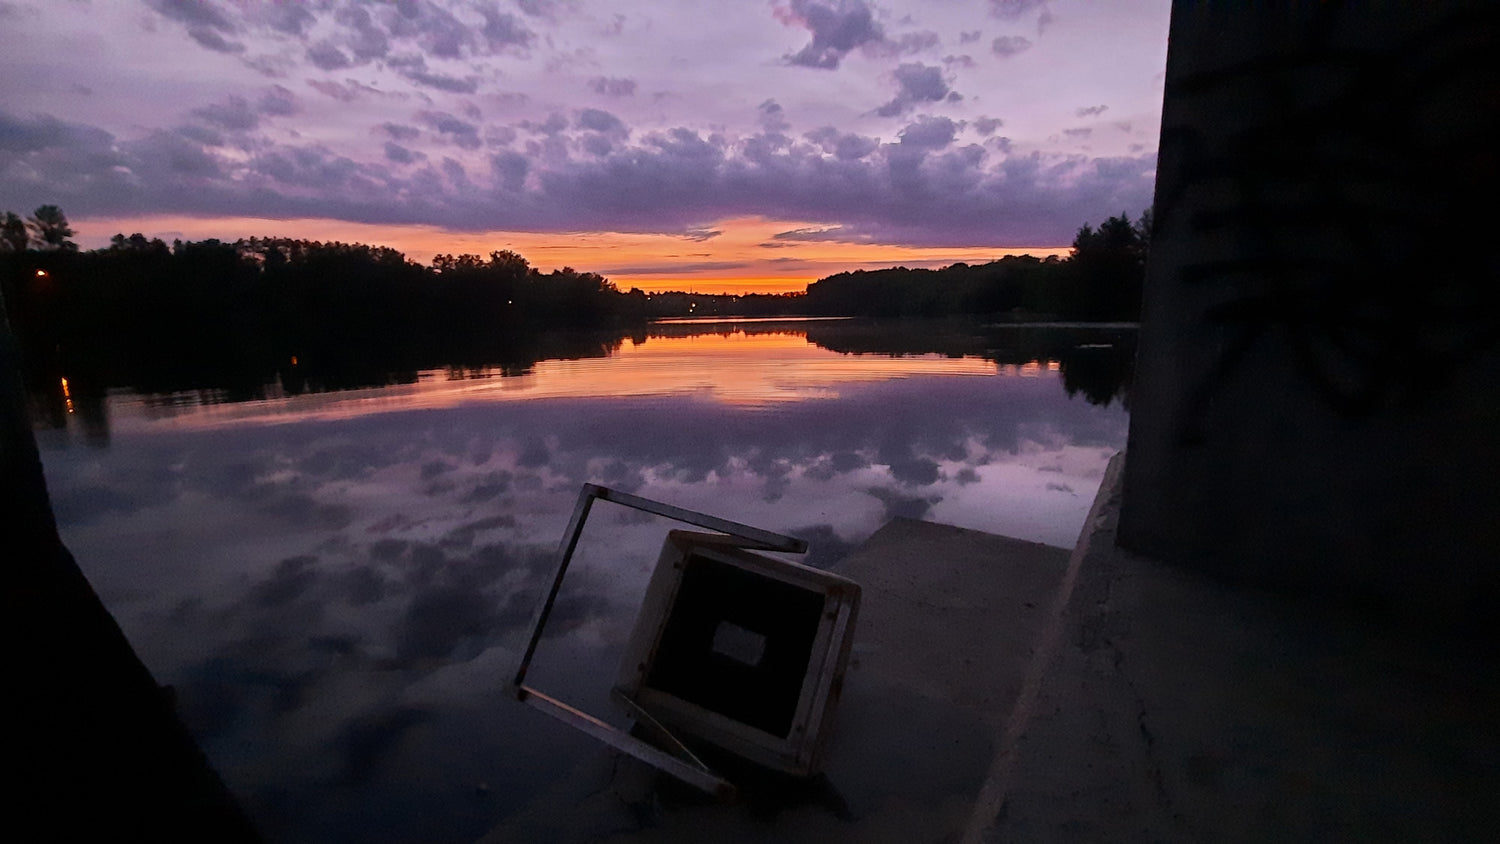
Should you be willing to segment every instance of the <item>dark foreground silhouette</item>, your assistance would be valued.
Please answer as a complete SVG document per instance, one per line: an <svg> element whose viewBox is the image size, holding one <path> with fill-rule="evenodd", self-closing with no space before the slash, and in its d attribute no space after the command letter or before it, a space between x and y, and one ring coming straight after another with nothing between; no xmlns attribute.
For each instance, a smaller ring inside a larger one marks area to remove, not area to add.
<svg viewBox="0 0 1500 844"><path fill-rule="evenodd" d="M39 840L190 841L256 841L257 833L177 717L171 691L158 686L59 539L22 396L14 342L0 306L0 493L6 505L0 509L0 544L6 560L7 679L12 719L6 757L13 776L6 827Z"/></svg>

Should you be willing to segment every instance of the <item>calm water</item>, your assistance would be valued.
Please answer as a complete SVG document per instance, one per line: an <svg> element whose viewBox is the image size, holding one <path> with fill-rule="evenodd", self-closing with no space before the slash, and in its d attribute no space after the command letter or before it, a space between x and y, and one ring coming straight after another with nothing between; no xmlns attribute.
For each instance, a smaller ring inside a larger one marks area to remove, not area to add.
<svg viewBox="0 0 1500 844"><path fill-rule="evenodd" d="M507 681L580 484L591 481L812 540L811 563L829 565L894 516L918 517L1064 546L1073 545L1109 456L1124 445L1128 416L1109 388L1078 373L1111 371L1111 341L1095 334L1030 336L780 322L660 326L600 358L545 361L510 377L479 369L423 372L410 384L345 391L207 404L214 392L148 397L115 391L81 419L74 413L37 432L64 540L159 681L176 687L182 715L222 775L272 840L471 840L532 802L600 748L507 696ZM536 684L607 715L606 684L668 522L602 503L593 515L532 677Z"/></svg>

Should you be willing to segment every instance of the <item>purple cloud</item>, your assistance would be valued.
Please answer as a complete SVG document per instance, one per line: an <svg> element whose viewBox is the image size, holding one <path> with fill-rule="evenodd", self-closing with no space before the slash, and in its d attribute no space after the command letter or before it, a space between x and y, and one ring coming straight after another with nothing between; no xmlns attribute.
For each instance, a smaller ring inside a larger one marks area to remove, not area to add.
<svg viewBox="0 0 1500 844"><path fill-rule="evenodd" d="M933 150L945 148L953 142L959 127L954 121L945 117L924 117L900 131L898 136L902 145L925 150Z"/></svg>
<svg viewBox="0 0 1500 844"><path fill-rule="evenodd" d="M260 11L263 21L274 30L289 35L301 37L317 18L301 3L274 3L263 7Z"/></svg>
<svg viewBox="0 0 1500 844"><path fill-rule="evenodd" d="M486 22L481 32L490 48L495 51L514 46L523 47L529 45L535 37L534 33L524 25L520 18L508 13L500 12L492 2L475 6Z"/></svg>
<svg viewBox="0 0 1500 844"><path fill-rule="evenodd" d="M812 33L812 41L801 50L785 58L789 63L800 66L825 69L835 69L846 54L862 45L884 42L884 34L871 9L861 0L837 0L833 2L817 2L813 0L792 0L781 16L784 22L803 26Z"/></svg>
<svg viewBox="0 0 1500 844"><path fill-rule="evenodd" d="M478 126L441 111L424 111L418 115L423 122L464 149L476 149L481 145Z"/></svg>
<svg viewBox="0 0 1500 844"><path fill-rule="evenodd" d="M200 45L213 51L232 54L242 52L245 48L243 43L230 40L225 36L238 33L239 29L230 17L215 3L204 0L149 0L148 5L162 16L184 25L189 36Z"/></svg>
<svg viewBox="0 0 1500 844"><path fill-rule="evenodd" d="M177 127L173 131L179 135L202 146L223 146L226 142L224 135L220 131L201 125L189 124Z"/></svg>
<svg viewBox="0 0 1500 844"><path fill-rule="evenodd" d="M392 141L387 141L384 145L385 157L391 161L402 164L410 164L420 160L425 159L425 155L402 146Z"/></svg>
<svg viewBox="0 0 1500 844"><path fill-rule="evenodd" d="M518 134L514 128L507 126L498 126L490 125L485 132L486 144L492 147L508 146L517 138Z"/></svg>
<svg viewBox="0 0 1500 844"><path fill-rule="evenodd" d="M280 85L276 85L260 97L257 107L262 114L274 116L289 116L295 114L299 111L298 99L292 91Z"/></svg>
<svg viewBox="0 0 1500 844"><path fill-rule="evenodd" d="M589 80L588 87L596 93L607 96L620 97L633 96L637 89L637 84L634 79L599 76Z"/></svg>
<svg viewBox="0 0 1500 844"><path fill-rule="evenodd" d="M991 52L1003 58L1008 58L1023 52L1032 46L1032 42L1027 38L1020 36L1001 36L994 39L991 46Z"/></svg>
<svg viewBox="0 0 1500 844"><path fill-rule="evenodd" d="M243 43L230 41L214 29L198 26L188 28L187 32L191 38L205 48L222 53L238 53L243 52L245 48Z"/></svg>
<svg viewBox="0 0 1500 844"><path fill-rule="evenodd" d="M992 15L1004 19L1013 20L1023 16L1035 10L1040 10L1045 13L1047 0L989 0Z"/></svg>
<svg viewBox="0 0 1500 844"><path fill-rule="evenodd" d="M388 31L391 35L415 42L426 53L438 58L453 59L460 58L473 41L474 32L450 12L433 3L410 0L396 4L399 14L387 18Z"/></svg>
<svg viewBox="0 0 1500 844"><path fill-rule="evenodd" d="M417 52L388 58L385 63L407 79L420 85L451 93L472 94L478 89L478 78L474 76L458 77L429 71L424 56Z"/></svg>
<svg viewBox="0 0 1500 844"><path fill-rule="evenodd" d="M842 161L852 161L864 158L880 147L878 139L850 133L843 133L831 126L826 126L805 134L807 139L820 146L823 151L834 154L835 158Z"/></svg>
<svg viewBox="0 0 1500 844"><path fill-rule="evenodd" d="M132 175L168 181L186 189L223 180L228 175L225 163L215 154L204 148L203 144L186 133L167 131L157 131L134 143L125 145L120 149L122 166L126 166Z"/></svg>
<svg viewBox="0 0 1500 844"><path fill-rule="evenodd" d="M400 141L412 141L419 137L421 133L417 128L400 124L387 122L380 125L380 129L389 135L394 139Z"/></svg>
<svg viewBox="0 0 1500 844"><path fill-rule="evenodd" d="M775 241L808 242L849 242L855 239L844 226L818 227L800 228L776 233L772 236ZM762 244L769 246L774 244Z"/></svg>
<svg viewBox="0 0 1500 844"><path fill-rule="evenodd" d="M616 116L600 109L587 108L580 111L576 123L579 128L595 132L607 134L624 134L628 132L623 122Z"/></svg>
<svg viewBox="0 0 1500 844"><path fill-rule="evenodd" d="M366 8L362 6L347 6L338 10L334 19L346 28L343 40L355 57L362 61L371 61L385 56L389 50L389 39L384 29L379 26Z"/></svg>
<svg viewBox="0 0 1500 844"><path fill-rule="evenodd" d="M327 80L307 79L308 86L325 95L341 102L353 102L366 95L389 96L395 96L404 99L406 95L383 92L379 89L363 84L351 79L341 83Z"/></svg>
<svg viewBox="0 0 1500 844"><path fill-rule="evenodd" d="M894 99L878 108L876 114L886 117L900 115L910 110L920 103L941 101L953 95L940 67L917 63L900 64L893 74L899 88Z"/></svg>
<svg viewBox="0 0 1500 844"><path fill-rule="evenodd" d="M21 118L0 110L0 151L22 154L75 149L91 155L112 148L115 140L111 134L97 128L64 122L49 115L39 115L29 118Z"/></svg>
<svg viewBox="0 0 1500 844"><path fill-rule="evenodd" d="M525 121L520 124L521 127L536 134L546 135L550 136L559 134L568 128L568 121L563 115L553 112L544 122Z"/></svg>
<svg viewBox="0 0 1500 844"><path fill-rule="evenodd" d="M596 133L592 133L582 137L579 141L580 147L586 152L593 156L598 157L606 156L615 149L615 145L607 136Z"/></svg>
<svg viewBox="0 0 1500 844"><path fill-rule="evenodd" d="M163 16L177 21L191 27L201 27L231 34L237 30L236 26L218 5L210 0L148 0L148 5Z"/></svg>
<svg viewBox="0 0 1500 844"><path fill-rule="evenodd" d="M921 32L906 33L893 40L888 40L872 43L869 47L875 54L880 55L892 56L913 54L935 48L940 45L940 38L937 33L930 31L919 31Z"/></svg>
<svg viewBox="0 0 1500 844"><path fill-rule="evenodd" d="M412 81L425 86L452 93L471 94L478 90L478 77L470 76L461 78L449 75L429 72L425 70L416 69L405 73L406 77Z"/></svg>
<svg viewBox="0 0 1500 844"><path fill-rule="evenodd" d="M524 189L524 183L530 168L530 162L526 157L515 152L507 151L491 157L491 168L497 179L500 187L508 193L518 193Z"/></svg>
<svg viewBox="0 0 1500 844"><path fill-rule="evenodd" d="M766 131L777 133L782 132L789 128L790 124L786 118L784 109L774 100L767 99L758 106L760 126Z"/></svg>
<svg viewBox="0 0 1500 844"><path fill-rule="evenodd" d="M434 2L430 0L402 0L393 4L370 4L341 0L319 3L228 4L219 0L150 0L150 5L161 16L184 26L189 36L208 49L226 53L244 52L247 42L292 39L306 60L321 70L338 70L384 60L399 47L407 56L394 64L420 85L462 93L471 92L470 76L428 70L411 62L410 53L438 60L470 59L531 46L538 37L518 15L502 10L494 0L461 0L457 2ZM284 75L286 71L270 53L247 58L246 63L270 75ZM551 5L538 3L528 9L539 12ZM306 40L314 31L320 36L315 43Z"/></svg>
<svg viewBox="0 0 1500 844"><path fill-rule="evenodd" d="M231 96L223 103L213 104L192 110L193 115L210 124L229 131L247 131L255 128L259 123L259 114L251 108L247 101L241 97Z"/></svg>
<svg viewBox="0 0 1500 844"><path fill-rule="evenodd" d="M347 190L362 173L362 168L358 163L321 146L311 145L288 147L272 150L257 156L253 163L256 175L272 178L283 185L302 191L322 192Z"/></svg>
<svg viewBox="0 0 1500 844"><path fill-rule="evenodd" d="M524 13L533 17L552 18L555 14L558 0L515 0L515 4Z"/></svg>
<svg viewBox="0 0 1500 844"><path fill-rule="evenodd" d="M457 187L464 188L470 187L470 181L466 170L461 163L451 157L444 157L441 164L444 174L450 183Z"/></svg>
<svg viewBox="0 0 1500 844"><path fill-rule="evenodd" d="M126 143L99 129L46 116L20 117L0 111L0 192L17 205L57 203L78 217L134 212L148 207L160 212L327 218L386 224L423 223L457 230L699 232L712 221L750 215L821 223L798 238L921 245L1066 244L1080 221L1098 217L1100 208L1143 208L1151 199L1155 155L1109 158L1033 154L1000 157L1009 141L990 136L984 146L958 144L961 122L932 114L910 121L894 144L827 126L802 135L706 133L682 126L630 136L619 117L601 109L504 126L438 109L417 112L414 126L396 122L375 125L376 141L367 157L325 145L289 143L249 131L254 153L248 160L220 156L214 130L245 125L261 111L230 99L200 110L201 126L153 133ZM486 142L509 144L518 129L527 131L534 147L494 150L480 158ZM432 131L427 143L445 143L452 165L426 148L434 163L422 165L424 129ZM1000 125L974 121L981 134Z"/></svg>
<svg viewBox="0 0 1500 844"><path fill-rule="evenodd" d="M353 66L353 61L337 46L330 41L325 40L308 48L306 52L307 58L318 68L326 71L347 68Z"/></svg>

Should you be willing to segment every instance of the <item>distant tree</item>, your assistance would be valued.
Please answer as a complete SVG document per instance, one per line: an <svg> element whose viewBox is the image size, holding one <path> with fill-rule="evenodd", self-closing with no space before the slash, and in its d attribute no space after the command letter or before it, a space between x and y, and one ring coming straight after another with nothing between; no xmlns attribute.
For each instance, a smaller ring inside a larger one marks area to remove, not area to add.
<svg viewBox="0 0 1500 844"><path fill-rule="evenodd" d="M29 234L24 220L14 212L6 211L0 218L0 251L19 252L23 251L27 248L29 241Z"/></svg>
<svg viewBox="0 0 1500 844"><path fill-rule="evenodd" d="M1151 208L1148 208L1143 211L1135 224L1135 228L1142 245L1143 249L1149 250L1149 246L1153 228L1153 213Z"/></svg>
<svg viewBox="0 0 1500 844"><path fill-rule="evenodd" d="M127 237L120 232L111 237L109 251L116 252L164 252L168 250L165 243L159 239L147 239L142 233L135 233Z"/></svg>
<svg viewBox="0 0 1500 844"><path fill-rule="evenodd" d="M1090 319L1134 318L1139 310L1151 221L1148 212L1137 222L1132 222L1127 214L1108 218L1096 229L1086 224L1079 229L1073 244L1063 310Z"/></svg>
<svg viewBox="0 0 1500 844"><path fill-rule="evenodd" d="M32 241L37 248L44 251L77 251L77 246L70 240L75 234L62 210L57 205L42 205L37 208L27 222L30 229Z"/></svg>
<svg viewBox="0 0 1500 844"><path fill-rule="evenodd" d="M1132 223L1127 214L1122 214L1116 217L1110 217L1096 230L1086 224L1079 229L1073 245L1075 259L1100 254L1115 253L1135 256L1141 254L1142 244L1142 231L1138 224ZM1145 221L1145 225L1149 227L1149 221Z"/></svg>
<svg viewBox="0 0 1500 844"><path fill-rule="evenodd" d="M472 272L482 270L485 265L484 259L476 254L465 253L456 256L448 254L439 254L434 257L432 267L437 273Z"/></svg>
<svg viewBox="0 0 1500 844"><path fill-rule="evenodd" d="M530 267L528 261L520 255L512 251L505 250L503 251L491 251L489 258L489 266L492 270L506 274L517 279L524 278L529 274Z"/></svg>

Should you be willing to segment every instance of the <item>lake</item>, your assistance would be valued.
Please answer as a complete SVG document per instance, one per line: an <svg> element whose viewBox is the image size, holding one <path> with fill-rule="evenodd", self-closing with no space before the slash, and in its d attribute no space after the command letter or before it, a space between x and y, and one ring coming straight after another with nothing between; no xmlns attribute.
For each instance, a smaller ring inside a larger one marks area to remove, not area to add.
<svg viewBox="0 0 1500 844"><path fill-rule="evenodd" d="M469 366L402 374L387 385L319 392L285 375L244 402L211 387L159 396L116 389L85 399L68 385L33 399L48 484L64 541L159 682L175 688L180 715L268 839L292 841L472 841L604 750L591 740L512 700L507 686L581 484L591 482L810 540L809 564L829 566L894 516L927 519L1071 548L1110 456L1124 447L1128 419L1122 397L1135 344L1132 330L779 320L661 324L604 345L595 356L538 360L527 368ZM596 506L528 682L605 715L609 679L669 522L603 502Z"/></svg>

